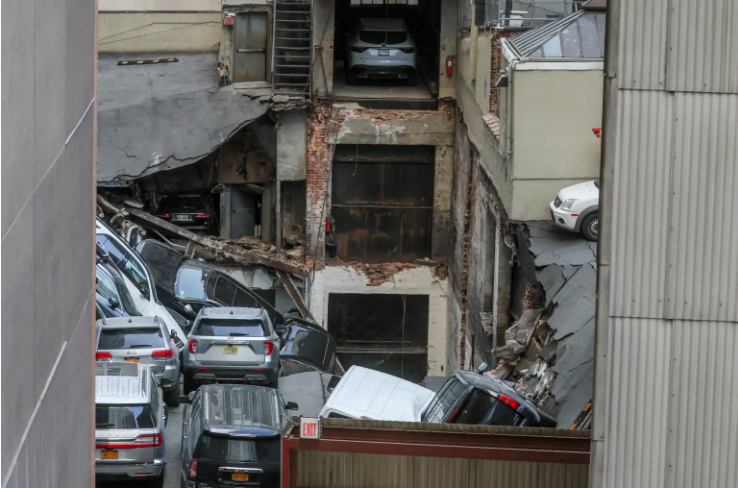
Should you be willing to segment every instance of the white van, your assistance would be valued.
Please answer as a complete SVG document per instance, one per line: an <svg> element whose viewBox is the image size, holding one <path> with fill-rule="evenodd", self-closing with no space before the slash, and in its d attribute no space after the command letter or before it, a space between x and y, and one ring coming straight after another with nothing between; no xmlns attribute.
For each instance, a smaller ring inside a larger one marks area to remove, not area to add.
<svg viewBox="0 0 738 488"><path fill-rule="evenodd" d="M320 413L320 417L394 421L420 421L421 414L435 396L435 392L405 380L380 372L357 366L352 366L341 379L328 399Z"/></svg>

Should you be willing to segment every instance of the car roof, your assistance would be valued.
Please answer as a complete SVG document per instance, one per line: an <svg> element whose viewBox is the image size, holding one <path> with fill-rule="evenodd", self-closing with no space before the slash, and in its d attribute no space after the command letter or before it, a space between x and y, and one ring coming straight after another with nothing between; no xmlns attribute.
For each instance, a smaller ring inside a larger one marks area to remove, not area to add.
<svg viewBox="0 0 738 488"><path fill-rule="evenodd" d="M360 26L361 30L368 31L397 32L403 32L407 30L404 20L400 18L360 18Z"/></svg>
<svg viewBox="0 0 738 488"><path fill-rule="evenodd" d="M274 389L252 385L215 384L201 386L201 392L204 430L211 433L258 437L265 436L269 437L279 435L281 423L278 394Z"/></svg>
<svg viewBox="0 0 738 488"><path fill-rule="evenodd" d="M321 415L329 410L339 411L355 418L366 418L378 420L405 421L419 421L421 413L434 396L434 392L418 385L394 376L358 366L352 366L341 379L323 408Z"/></svg>
<svg viewBox="0 0 738 488"><path fill-rule="evenodd" d="M103 328L139 328L143 327L160 328L164 322L157 317L143 316L133 316L131 317L120 317L106 318L101 324Z"/></svg>
<svg viewBox="0 0 738 488"><path fill-rule="evenodd" d="M135 363L111 362L98 362L96 366L95 389L95 404L144 404L149 402L152 388L149 366Z"/></svg>
<svg viewBox="0 0 738 488"><path fill-rule="evenodd" d="M496 376L489 374L481 374L474 372L460 370L456 372L455 376L461 379L467 384L488 392L493 392L497 394L504 394L514 399L520 403L525 403L530 407L536 409L535 405L519 393L511 386Z"/></svg>
<svg viewBox="0 0 738 488"><path fill-rule="evenodd" d="M202 318L214 318L227 320L230 319L268 319L268 315L263 308L239 307L204 307L202 310Z"/></svg>

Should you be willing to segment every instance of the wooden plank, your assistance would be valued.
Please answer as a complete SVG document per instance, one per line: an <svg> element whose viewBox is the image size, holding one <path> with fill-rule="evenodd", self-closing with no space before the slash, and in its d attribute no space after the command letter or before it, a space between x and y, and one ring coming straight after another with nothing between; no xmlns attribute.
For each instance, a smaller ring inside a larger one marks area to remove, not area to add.
<svg viewBox="0 0 738 488"><path fill-rule="evenodd" d="M297 288L291 276L287 273L281 270L277 270L277 275L282 281L287 292L295 303L300 313L306 318L315 322L315 319L301 294Z"/></svg>

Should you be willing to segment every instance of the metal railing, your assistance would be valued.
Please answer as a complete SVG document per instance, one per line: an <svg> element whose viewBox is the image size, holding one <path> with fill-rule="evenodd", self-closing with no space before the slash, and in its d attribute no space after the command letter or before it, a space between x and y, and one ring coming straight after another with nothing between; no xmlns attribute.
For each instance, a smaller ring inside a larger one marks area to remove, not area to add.
<svg viewBox="0 0 738 488"><path fill-rule="evenodd" d="M581 9L584 0L555 1L519 0L485 0L485 26L499 28L534 28L559 19Z"/></svg>

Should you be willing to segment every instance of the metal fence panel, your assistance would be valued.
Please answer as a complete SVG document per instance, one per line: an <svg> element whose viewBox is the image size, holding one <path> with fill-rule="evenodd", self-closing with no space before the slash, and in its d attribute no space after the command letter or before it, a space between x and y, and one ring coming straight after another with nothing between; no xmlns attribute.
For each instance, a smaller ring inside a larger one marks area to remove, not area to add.
<svg viewBox="0 0 738 488"><path fill-rule="evenodd" d="M619 89L642 89L663 90L666 82L666 74L669 0L621 0L619 50Z"/></svg>

